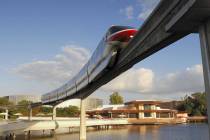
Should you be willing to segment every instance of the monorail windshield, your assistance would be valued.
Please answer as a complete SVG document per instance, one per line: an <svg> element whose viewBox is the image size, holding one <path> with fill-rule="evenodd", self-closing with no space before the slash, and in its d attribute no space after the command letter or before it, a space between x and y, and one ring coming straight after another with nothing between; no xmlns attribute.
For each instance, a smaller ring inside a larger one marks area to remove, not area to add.
<svg viewBox="0 0 210 140"><path fill-rule="evenodd" d="M127 26L112 26L111 28L110 26L109 33L110 34L112 34L122 30L129 29L135 29L133 27Z"/></svg>

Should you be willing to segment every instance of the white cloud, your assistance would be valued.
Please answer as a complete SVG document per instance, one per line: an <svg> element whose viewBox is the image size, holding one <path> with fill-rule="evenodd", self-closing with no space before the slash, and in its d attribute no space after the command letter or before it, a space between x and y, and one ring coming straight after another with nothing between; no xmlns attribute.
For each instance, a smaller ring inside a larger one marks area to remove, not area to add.
<svg viewBox="0 0 210 140"><path fill-rule="evenodd" d="M128 19L132 19L133 17L133 10L134 10L132 6L129 6L125 8L125 13Z"/></svg>
<svg viewBox="0 0 210 140"><path fill-rule="evenodd" d="M52 86L56 86L60 85L73 77L87 61L89 59L90 55L89 51L85 49L75 45L70 45L63 47L62 51L63 52L57 55L51 60L44 60L34 61L30 63L22 64L13 69L13 72L18 75L26 79L48 84Z"/></svg>
<svg viewBox="0 0 210 140"><path fill-rule="evenodd" d="M102 88L103 90L120 91L128 91L133 92L131 91L138 92L145 92L151 89L153 84L154 72L153 74L152 70L141 68L139 69L132 69L126 72L109 83Z"/></svg>
<svg viewBox="0 0 210 140"><path fill-rule="evenodd" d="M133 92L137 92L143 94L148 94L157 96L158 95L163 95L169 96L173 95L174 96L182 94L190 93L198 91L203 91L204 89L203 76L202 66L200 65L194 65L196 66L189 67L182 71L171 73L164 75L160 76L156 76L154 72L152 70L143 68L136 69L132 69L126 72L103 87L102 90L109 91L114 91Z"/></svg>
<svg viewBox="0 0 210 140"><path fill-rule="evenodd" d="M137 18L143 20L144 20L150 15L153 10L157 5L160 1L161 0L139 0L135 3L137 4L129 5L123 9L120 10L121 13L125 15L127 19L132 19Z"/></svg>
<svg viewBox="0 0 210 140"><path fill-rule="evenodd" d="M140 5L141 11L138 17L139 19L143 19L144 20L148 17L155 7L160 1L161 0L138 0L138 2Z"/></svg>
<svg viewBox="0 0 210 140"><path fill-rule="evenodd" d="M190 93L198 91L203 91L204 89L204 85L203 74L202 65L195 65L193 66L185 69L185 70L173 73L170 73L166 75L161 78L157 78L154 85L153 90L152 92L157 93L163 94L174 93Z"/></svg>
<svg viewBox="0 0 210 140"><path fill-rule="evenodd" d="M121 9L120 12L125 15L127 19L133 19L134 10L133 6L130 5L128 6L124 9Z"/></svg>
<svg viewBox="0 0 210 140"><path fill-rule="evenodd" d="M101 88L101 90L108 92L119 91L129 93L135 92L144 95L157 96L161 95L168 96L185 95L183 94L199 91L204 91L203 74L202 65L194 65L194 66L187 68L184 70L163 75L156 75L154 71L150 69L142 68L133 68L129 70L123 74ZM74 45L64 46L61 53L57 55L51 60L44 60L34 61L30 63L22 64L13 69L14 73L28 80L36 81L39 83L44 83L52 87L56 87L71 79L81 68L87 61L89 59L90 55L89 51L83 48Z"/></svg>

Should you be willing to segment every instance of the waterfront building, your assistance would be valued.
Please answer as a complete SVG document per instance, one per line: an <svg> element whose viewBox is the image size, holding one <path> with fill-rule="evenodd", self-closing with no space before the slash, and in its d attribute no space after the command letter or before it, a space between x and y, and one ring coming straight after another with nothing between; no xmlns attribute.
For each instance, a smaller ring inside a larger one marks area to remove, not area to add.
<svg viewBox="0 0 210 140"><path fill-rule="evenodd" d="M10 96L6 96L2 97L5 98L9 100L9 102L11 102L15 105L16 105L21 101L25 100L30 101L34 103L36 102L40 102L41 100L41 95L8 95Z"/></svg>
<svg viewBox="0 0 210 140"><path fill-rule="evenodd" d="M143 118L174 118L177 112L177 110L164 108L162 108L159 106L165 102L159 101L146 101L136 100L134 101L133 101L125 103L126 106L127 104L128 109L131 108L135 109L138 112L132 115L135 115L133 116L137 115L135 116L140 119Z"/></svg>
<svg viewBox="0 0 210 140"><path fill-rule="evenodd" d="M149 118L175 118L176 116L177 110L171 109L162 108L161 109L160 104L164 102L158 101L148 101L137 100L133 101L127 102L125 104L121 105L111 105L103 106L103 107L92 110L87 111L88 114L93 116L96 115L100 115L106 118L117 118L121 117L130 118L136 118L140 119Z"/></svg>

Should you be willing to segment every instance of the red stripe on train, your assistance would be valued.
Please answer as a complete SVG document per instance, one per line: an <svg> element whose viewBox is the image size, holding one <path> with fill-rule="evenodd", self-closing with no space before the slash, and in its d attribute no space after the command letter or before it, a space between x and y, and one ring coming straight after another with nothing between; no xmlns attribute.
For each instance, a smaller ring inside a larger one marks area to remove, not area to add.
<svg viewBox="0 0 210 140"><path fill-rule="evenodd" d="M126 29L128 30L123 30L115 33L108 38L108 43L110 41L114 41L127 42L132 38L134 37L137 32L137 30L135 29Z"/></svg>

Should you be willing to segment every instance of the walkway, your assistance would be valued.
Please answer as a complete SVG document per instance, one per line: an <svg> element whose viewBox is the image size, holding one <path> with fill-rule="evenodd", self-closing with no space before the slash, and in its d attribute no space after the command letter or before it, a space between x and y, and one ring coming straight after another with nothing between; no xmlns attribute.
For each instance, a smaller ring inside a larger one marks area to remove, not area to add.
<svg viewBox="0 0 210 140"><path fill-rule="evenodd" d="M20 120L3 125L0 125L0 136L3 136L9 133L13 133L18 134L25 132L39 130L54 130L62 128L66 128L79 127L80 125L80 119L76 118L70 119L60 120L62 119L50 120L44 119L38 120L34 120L34 118L33 117L32 121L24 120ZM128 123L127 119L87 119L86 126L100 126L119 125L124 125L128 124Z"/></svg>

